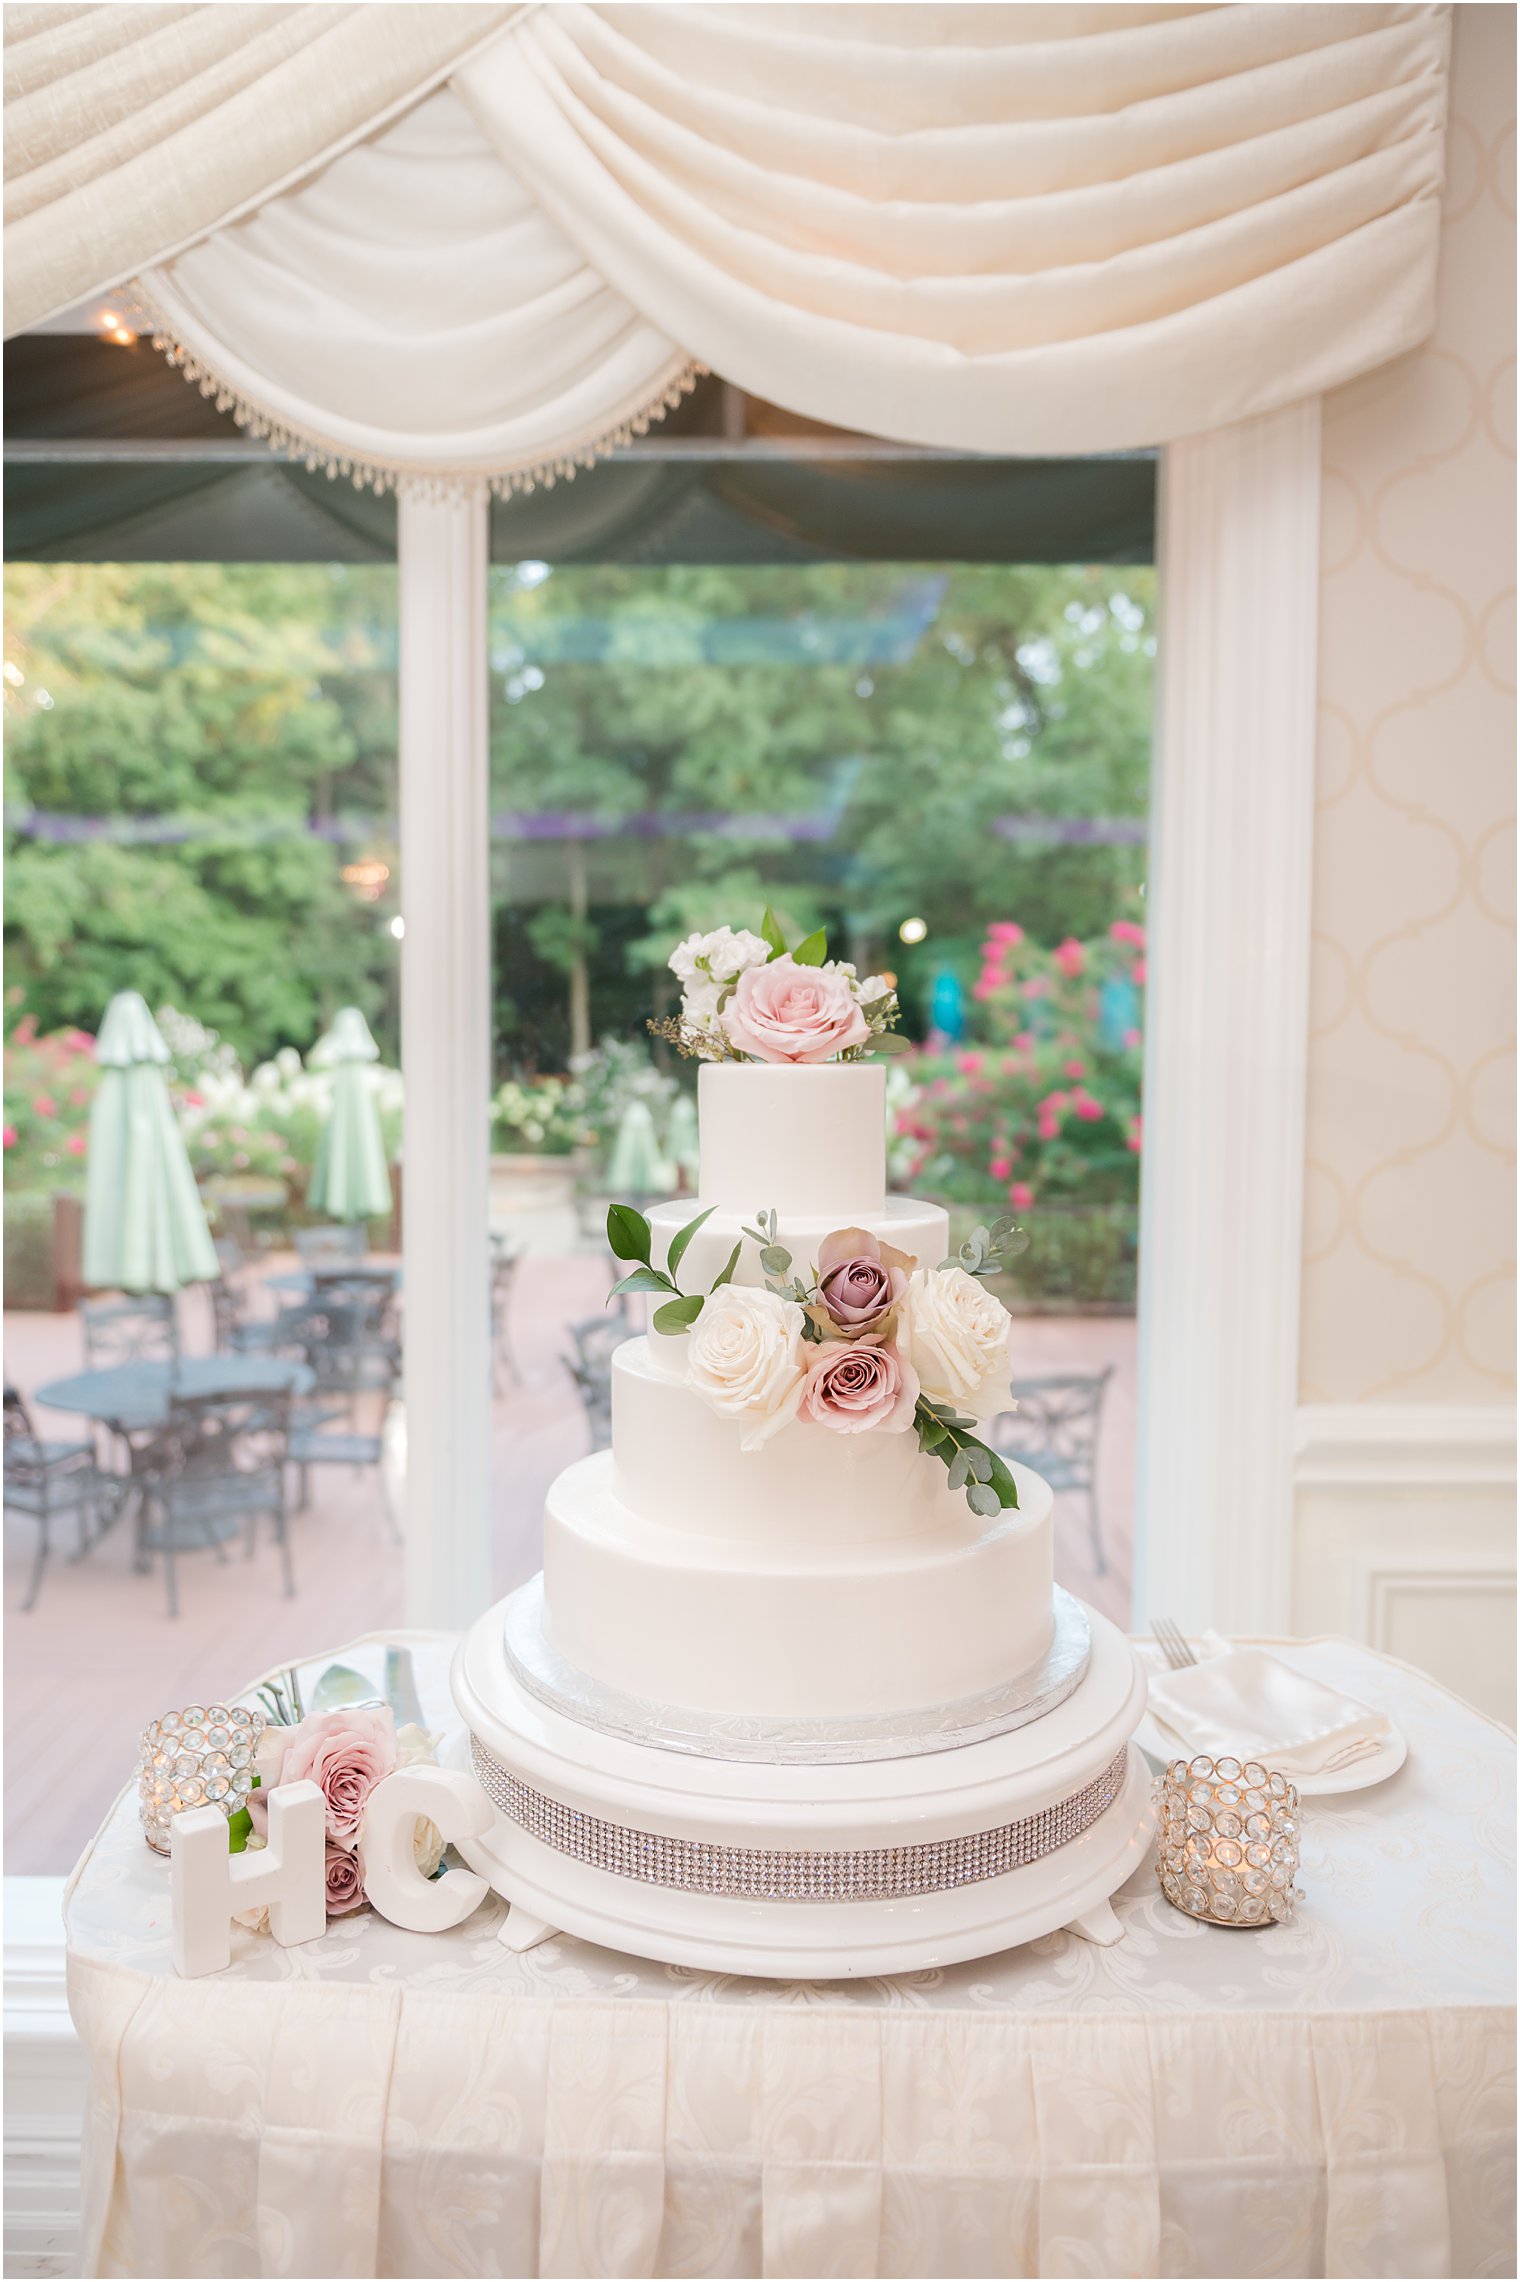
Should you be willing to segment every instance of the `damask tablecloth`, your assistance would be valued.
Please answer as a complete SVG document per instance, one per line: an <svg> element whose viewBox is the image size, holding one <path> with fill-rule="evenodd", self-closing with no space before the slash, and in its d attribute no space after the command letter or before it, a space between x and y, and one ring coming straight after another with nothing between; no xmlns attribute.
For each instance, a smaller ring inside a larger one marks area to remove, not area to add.
<svg viewBox="0 0 1520 2282"><path fill-rule="evenodd" d="M561 1936L520 1957L499 1946L502 1905L492 1900L449 1936L411 1936L366 1913L336 1922L320 1942L289 1951L244 1932L227 1974L181 1982L169 1964L167 1867L145 1847L126 1791L76 1871L68 1902L70 1999L93 2073L85 2168L86 2272L164 2276L1503 2275L1514 2267L1514 1748L1510 1737L1417 1673L1343 1642L1272 1643L1287 1660L1389 1713L1409 1737L1409 1763L1378 1789L1305 1804L1300 1910L1293 1925L1252 1931L1202 1927L1169 1907L1146 1869L1116 1899L1127 1938L1104 1950L1061 1933L1002 1956L892 1980L786 1985L659 1967ZM446 1641L411 1636L424 1712L449 1725ZM339 1653L378 1677L382 1650L372 1642Z"/></svg>

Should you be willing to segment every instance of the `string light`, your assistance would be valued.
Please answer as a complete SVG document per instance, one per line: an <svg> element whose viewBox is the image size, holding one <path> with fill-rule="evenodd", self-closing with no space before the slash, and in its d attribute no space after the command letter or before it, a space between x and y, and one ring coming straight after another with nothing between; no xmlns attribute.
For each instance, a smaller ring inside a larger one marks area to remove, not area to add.
<svg viewBox="0 0 1520 2282"><path fill-rule="evenodd" d="M405 922L403 917L398 914L389 921L389 931L393 938L399 941L405 936Z"/></svg>
<svg viewBox="0 0 1520 2282"><path fill-rule="evenodd" d="M911 916L902 922L898 931L900 939L904 944L911 945L921 943L926 937L928 931L927 924L923 918L918 916Z"/></svg>

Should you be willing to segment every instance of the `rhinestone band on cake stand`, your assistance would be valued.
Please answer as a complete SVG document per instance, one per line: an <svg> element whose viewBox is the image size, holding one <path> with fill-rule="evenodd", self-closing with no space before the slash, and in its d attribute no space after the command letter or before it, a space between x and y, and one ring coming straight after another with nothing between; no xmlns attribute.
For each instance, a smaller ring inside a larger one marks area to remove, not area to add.
<svg viewBox="0 0 1520 2282"><path fill-rule="evenodd" d="M999 1951L1067 1926L1098 1942L1119 1936L1108 1899L1146 1859L1153 1823L1150 1776L1130 1739L1145 1704L1145 1678L1123 1634L1089 1610L1090 1647L1076 1686L1034 1721L953 1749L824 1765L725 1760L655 1746L586 1724L530 1692L511 1665L500 1604L477 1623L456 1653L452 1692L465 1725L454 1763L477 1776L497 1812L490 1832L459 1850L511 1903L502 1940L520 1950L558 1929L615 1948L699 1969L793 1979L876 1976L935 1967Z"/></svg>

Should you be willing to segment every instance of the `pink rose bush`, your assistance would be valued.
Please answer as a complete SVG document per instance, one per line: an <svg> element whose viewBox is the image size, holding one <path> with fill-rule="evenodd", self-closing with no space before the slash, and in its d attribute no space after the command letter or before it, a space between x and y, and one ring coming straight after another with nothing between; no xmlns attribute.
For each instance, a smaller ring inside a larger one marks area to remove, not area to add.
<svg viewBox="0 0 1520 2282"><path fill-rule="evenodd" d="M972 993L975 1037L948 1054L916 1053L900 1067L915 1084L897 1100L891 1158L894 1184L951 1202L1038 1215L1042 1206L1121 1208L1131 1214L1137 1202L1145 930L1138 920L1121 918L1087 941L1069 935L1048 949L1032 942L1016 922L996 922L987 929ZM1029 1267L1036 1270L1042 1253L1037 1229Z"/></svg>

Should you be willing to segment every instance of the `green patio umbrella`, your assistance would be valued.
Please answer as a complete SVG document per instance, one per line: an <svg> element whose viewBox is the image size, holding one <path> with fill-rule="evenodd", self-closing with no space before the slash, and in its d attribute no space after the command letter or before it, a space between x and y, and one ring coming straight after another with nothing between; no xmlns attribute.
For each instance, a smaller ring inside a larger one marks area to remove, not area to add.
<svg viewBox="0 0 1520 2282"><path fill-rule="evenodd" d="M379 1059L379 1050L359 1009L351 1006L340 1010L330 1031L314 1051L312 1060L333 1069L333 1094L331 1110L319 1144L317 1160L307 1199L308 1208L342 1222L379 1218L392 1212L392 1194L379 1118L366 1067Z"/></svg>
<svg viewBox="0 0 1520 2282"><path fill-rule="evenodd" d="M130 990L112 997L98 1035L95 1054L102 1073L92 1108L84 1237L83 1280L93 1288L172 1294L192 1282L215 1279L219 1264L164 1078L172 1057L141 995Z"/></svg>
<svg viewBox="0 0 1520 2282"><path fill-rule="evenodd" d="M670 1185L670 1170L661 1152L651 1111L645 1101L634 1099L623 1113L617 1131L607 1173L607 1187L615 1198L647 1198L662 1194Z"/></svg>

